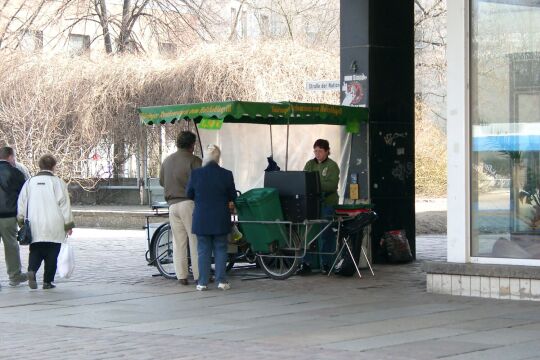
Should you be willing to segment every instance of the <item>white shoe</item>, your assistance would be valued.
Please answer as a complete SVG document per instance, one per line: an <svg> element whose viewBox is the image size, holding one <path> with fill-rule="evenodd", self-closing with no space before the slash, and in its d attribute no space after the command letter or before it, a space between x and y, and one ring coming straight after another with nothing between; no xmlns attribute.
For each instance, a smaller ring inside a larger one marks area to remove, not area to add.
<svg viewBox="0 0 540 360"><path fill-rule="evenodd" d="M201 285L196 285L196 290L199 291L206 291L208 289L207 286Z"/></svg>
<svg viewBox="0 0 540 360"><path fill-rule="evenodd" d="M218 289L225 290L223 291L228 290L230 289L230 284L228 283L219 283L218 285Z"/></svg>

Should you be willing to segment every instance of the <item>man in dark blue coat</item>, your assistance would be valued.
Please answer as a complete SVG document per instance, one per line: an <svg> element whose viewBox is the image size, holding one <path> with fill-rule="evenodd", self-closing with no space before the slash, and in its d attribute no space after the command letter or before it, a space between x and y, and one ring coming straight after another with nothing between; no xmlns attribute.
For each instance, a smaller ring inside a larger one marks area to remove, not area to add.
<svg viewBox="0 0 540 360"><path fill-rule="evenodd" d="M197 290L207 290L210 273L212 252L214 255L216 281L219 289L226 290L231 288L226 279L226 268L228 241L232 226L231 221L231 203L235 200L237 195L232 172L219 166L220 150L216 145L209 145L205 154L203 167L192 171L186 190L186 196L194 201L195 205L193 215L192 232L197 235L198 241L199 275Z"/></svg>

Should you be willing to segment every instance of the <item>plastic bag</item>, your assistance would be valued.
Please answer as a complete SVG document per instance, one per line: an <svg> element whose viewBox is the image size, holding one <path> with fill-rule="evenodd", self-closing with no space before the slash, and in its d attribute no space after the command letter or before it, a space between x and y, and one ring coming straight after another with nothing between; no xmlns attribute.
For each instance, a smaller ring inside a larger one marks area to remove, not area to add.
<svg viewBox="0 0 540 360"><path fill-rule="evenodd" d="M231 232L231 240L230 242L235 244L239 242L243 237L243 235L235 224L233 224Z"/></svg>
<svg viewBox="0 0 540 360"><path fill-rule="evenodd" d="M73 246L67 243L63 243L58 257L57 266L57 272L58 276L62 278L69 279L74 271L75 265L74 251Z"/></svg>
<svg viewBox="0 0 540 360"><path fill-rule="evenodd" d="M385 232L381 240L380 244L385 251L389 262L398 263L403 263L412 261L413 259L408 240L406 236L405 230L395 230L391 231Z"/></svg>

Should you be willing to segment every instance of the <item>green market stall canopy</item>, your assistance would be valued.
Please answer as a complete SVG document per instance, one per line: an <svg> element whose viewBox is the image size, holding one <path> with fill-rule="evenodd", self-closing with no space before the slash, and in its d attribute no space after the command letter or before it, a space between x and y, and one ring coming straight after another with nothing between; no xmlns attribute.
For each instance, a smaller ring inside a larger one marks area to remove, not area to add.
<svg viewBox="0 0 540 360"><path fill-rule="evenodd" d="M138 109L141 122L147 125L173 123L182 119L194 121L199 127L209 129L219 129L222 123L247 123L273 125L301 125L322 124L346 126L347 131L355 133L359 131L361 122L368 122L368 108L320 104L287 102L271 103L235 101L220 102L174 105L143 107Z"/></svg>

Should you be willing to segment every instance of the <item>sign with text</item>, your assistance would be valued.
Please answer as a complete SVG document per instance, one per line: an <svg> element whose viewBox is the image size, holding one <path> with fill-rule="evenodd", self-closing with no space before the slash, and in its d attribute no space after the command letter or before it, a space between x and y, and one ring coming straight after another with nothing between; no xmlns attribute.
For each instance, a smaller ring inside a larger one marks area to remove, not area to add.
<svg viewBox="0 0 540 360"><path fill-rule="evenodd" d="M217 130L221 129L223 122L223 120L217 119L202 119L198 126L201 129L213 130Z"/></svg>
<svg viewBox="0 0 540 360"><path fill-rule="evenodd" d="M339 91L340 89L340 81L338 80L318 80L316 81L306 81L306 91Z"/></svg>

